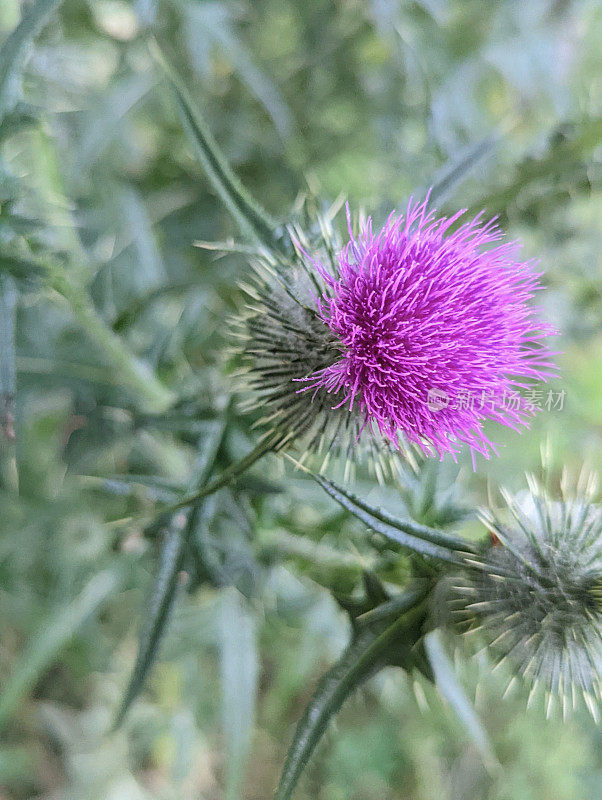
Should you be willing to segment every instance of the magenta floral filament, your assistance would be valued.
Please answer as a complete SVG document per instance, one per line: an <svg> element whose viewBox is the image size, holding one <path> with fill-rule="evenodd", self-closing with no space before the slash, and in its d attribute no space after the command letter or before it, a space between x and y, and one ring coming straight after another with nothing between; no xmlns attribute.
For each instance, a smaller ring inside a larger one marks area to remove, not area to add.
<svg viewBox="0 0 602 800"><path fill-rule="evenodd" d="M279 419L294 406L293 421L307 416L315 441L321 425L330 438L374 436L396 449L411 442L428 455L456 454L463 443L486 457L497 450L482 428L487 419L517 430L527 425L535 410L523 394L534 381L547 381L556 371L544 338L555 333L530 303L541 284L532 262L519 260L519 244L505 241L494 221L482 222L482 215L462 223L462 211L448 218L434 216L425 203L410 203L404 215L391 214L383 228L374 234L370 218L355 237L348 214L350 239L331 268L324 257L302 250L302 266L285 290L264 285L250 328L261 326L265 344L258 350L256 339L251 368L256 372L255 383ZM309 284L319 278L319 293Z"/></svg>

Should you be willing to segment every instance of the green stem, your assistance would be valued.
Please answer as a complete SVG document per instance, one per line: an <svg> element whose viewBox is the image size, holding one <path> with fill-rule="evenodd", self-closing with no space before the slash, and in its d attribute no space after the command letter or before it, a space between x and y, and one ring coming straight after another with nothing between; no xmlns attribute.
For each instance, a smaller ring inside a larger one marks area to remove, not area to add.
<svg viewBox="0 0 602 800"><path fill-rule="evenodd" d="M168 409L175 401L175 395L160 382L148 365L138 359L129 349L122 339L109 327L98 313L85 289L68 275L67 271L59 263L47 261L44 264L50 286L66 300L74 316L88 336L105 356L117 373L119 382L137 401L142 410L149 413L160 413Z"/></svg>
<svg viewBox="0 0 602 800"><path fill-rule="evenodd" d="M221 474L210 483L179 501L161 510L160 514L169 514L189 506L197 505L200 501L213 494L230 483L248 469L264 455L273 450L280 437L271 432L261 439L255 448L243 458L227 467Z"/></svg>
<svg viewBox="0 0 602 800"><path fill-rule="evenodd" d="M426 596L427 590L427 585L417 581L417 583L405 590L402 594L391 599L362 614L357 617L357 622L363 624L372 624L389 619L395 619L414 605L420 600Z"/></svg>
<svg viewBox="0 0 602 800"><path fill-rule="evenodd" d="M379 634L368 628L358 632L339 660L321 679L298 725L286 758L281 778L274 800L290 800L301 774L322 736L329 721L340 708L349 695L376 671L386 665L386 655L389 648L397 641L403 641L405 633L418 625L425 612L424 601L416 603L416 596L411 592L403 596L407 601L404 609L403 601L399 603L399 616Z"/></svg>

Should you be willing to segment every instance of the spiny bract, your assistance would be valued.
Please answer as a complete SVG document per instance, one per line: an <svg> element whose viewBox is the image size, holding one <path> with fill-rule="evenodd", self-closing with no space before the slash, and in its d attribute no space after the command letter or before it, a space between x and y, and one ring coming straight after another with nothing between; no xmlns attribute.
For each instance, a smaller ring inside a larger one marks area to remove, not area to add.
<svg viewBox="0 0 602 800"><path fill-rule="evenodd" d="M451 581L451 618L469 633L485 638L489 652L498 664L506 663L513 675L529 681L533 698L539 686L546 694L551 705L555 696L561 699L565 713L569 705L575 705L578 694L582 694L591 713L597 718L597 703L600 699L602 671L602 509L587 497L553 499L532 479L531 492L513 496L504 491L507 508L505 516L486 512L482 517L491 532L494 543L478 565Z"/></svg>
<svg viewBox="0 0 602 800"><path fill-rule="evenodd" d="M555 370L542 339L555 331L539 321L529 303L539 284L531 263L517 260L517 243L494 244L502 237L494 222L482 223L479 216L449 232L462 213L436 219L424 203L410 204L405 215L391 216L380 232L373 234L370 218L355 239L348 214L350 242L331 257L333 246L310 256L304 244L299 246L297 265L287 271L277 270L252 293L251 312L247 318L245 356L252 375L252 384L269 413L265 420L289 428L290 439L310 428L309 450L321 443L328 449L345 439L345 447L354 448L359 439L372 438L397 450L409 441L428 455L459 452L461 442L487 457L494 446L481 429L486 418L514 428L525 426L535 409L519 393L534 379L546 380Z"/></svg>

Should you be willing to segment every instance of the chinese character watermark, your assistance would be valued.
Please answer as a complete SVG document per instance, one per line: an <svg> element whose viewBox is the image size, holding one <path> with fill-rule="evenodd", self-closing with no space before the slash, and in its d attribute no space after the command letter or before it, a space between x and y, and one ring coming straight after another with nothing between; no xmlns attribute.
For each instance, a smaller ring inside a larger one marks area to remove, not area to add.
<svg viewBox="0 0 602 800"><path fill-rule="evenodd" d="M491 410L526 411L532 413L543 410L550 412L563 410L566 397L566 390L552 390L530 389L523 394L516 390L507 390L500 396L489 390L483 390L479 393L461 390L454 397L441 388L433 388L428 391L427 398L427 405L430 411L438 412L448 408L455 410L479 410L486 409Z"/></svg>

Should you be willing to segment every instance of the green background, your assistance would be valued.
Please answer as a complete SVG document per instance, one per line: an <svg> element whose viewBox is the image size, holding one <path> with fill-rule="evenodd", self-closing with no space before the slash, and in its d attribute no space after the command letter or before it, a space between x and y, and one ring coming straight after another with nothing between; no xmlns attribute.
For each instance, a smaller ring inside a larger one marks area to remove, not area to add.
<svg viewBox="0 0 602 800"><path fill-rule="evenodd" d="M483 502L496 485L522 488L524 471L538 468L541 442L549 440L556 469L600 468L602 419L601 314L602 5L598 2L443 0L196 2L181 0L65 0L6 74L0 148L0 256L3 323L16 307L16 336L3 324L0 377L9 389L16 370L15 441L4 435L0 528L0 797L4 800L218 800L264 800L272 795L294 727L318 679L347 641L346 619L321 583L345 587L348 573L327 561L334 551L356 572L366 555L366 530L346 518L320 490L273 456L252 471L238 495L225 493L210 527L213 574L182 578L181 596L147 686L118 733L107 734L132 668L157 556L157 538L145 536L135 517L163 493L185 487L194 471L198 439L177 429L169 414L151 418L137 393L124 391L118 372L54 284L18 260L56 258L90 294L101 317L173 392L191 399L193 420L210 421L232 386L226 370L224 318L240 304L236 284L249 271L244 257L196 249L192 242L236 237L235 226L201 171L148 45L155 36L176 66L238 176L269 211L280 218L306 190L333 202L340 194L380 220L437 181L483 142L487 152L437 202L448 212L463 207L493 215L540 265L546 290L538 296L546 317L558 327L561 374L551 388L566 392L563 409L543 410L528 433L490 431L504 446L499 459L460 462L459 478L469 502ZM501 700L507 681L481 660L457 657L459 674L490 735L504 771L491 777L463 728L433 688L398 671L386 670L353 697L330 727L298 789L299 800L473 800L595 800L602 797L602 733L584 711L567 720L526 705L523 691ZM256 438L245 417L235 414L223 445L222 462L246 452ZM0 42L34 4L0 0ZM395 486L382 491L364 479L355 490L400 508ZM259 566L252 556L257 541L263 548ZM315 564L298 550L307 541Z"/></svg>

